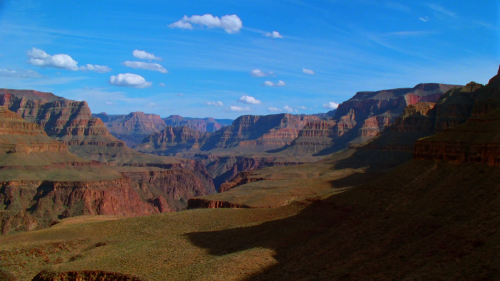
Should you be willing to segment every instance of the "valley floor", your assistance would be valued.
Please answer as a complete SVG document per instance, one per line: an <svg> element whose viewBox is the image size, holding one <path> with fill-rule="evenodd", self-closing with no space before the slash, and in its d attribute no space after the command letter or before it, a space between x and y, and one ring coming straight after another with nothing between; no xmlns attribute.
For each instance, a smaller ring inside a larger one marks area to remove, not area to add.
<svg viewBox="0 0 500 281"><path fill-rule="evenodd" d="M37 280L61 280L72 271L87 274L100 271L117 273L139 280L403 280L498 280L500 276L500 174L497 167L471 164L454 164L412 160L388 173L366 183L322 200L313 198L296 201L282 207L243 209L200 209L135 218L112 217L106 216L69 218L47 229L0 237L0 278L16 280L30 280L42 270L48 270Z"/></svg>

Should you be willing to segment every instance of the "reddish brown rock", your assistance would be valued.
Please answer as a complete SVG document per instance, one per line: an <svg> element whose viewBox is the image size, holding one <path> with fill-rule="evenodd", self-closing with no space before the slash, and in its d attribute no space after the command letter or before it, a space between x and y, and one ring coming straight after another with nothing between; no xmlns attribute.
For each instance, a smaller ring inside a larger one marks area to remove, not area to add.
<svg viewBox="0 0 500 281"><path fill-rule="evenodd" d="M219 130L224 127L231 125L231 122L228 123L229 120L224 120L220 122L213 118L207 117L209 118L185 118L181 116L177 115L172 115L163 119L168 126L177 127L185 127L202 132L214 132Z"/></svg>
<svg viewBox="0 0 500 281"><path fill-rule="evenodd" d="M188 209L209 208L207 209L226 208L250 208L249 206L242 204L231 203L226 201L222 201L208 200L201 198L190 198L188 202Z"/></svg>
<svg viewBox="0 0 500 281"><path fill-rule="evenodd" d="M151 114L146 114L142 112L133 112L127 115L108 115L105 113L93 114L94 117L99 117L104 123L112 135L125 142L129 147L133 147L141 143L143 139L153 133L159 132L167 127L164 121L159 115Z"/></svg>
<svg viewBox="0 0 500 281"><path fill-rule="evenodd" d="M219 194L220 193L224 192L241 185L249 183L254 182L265 180L267 180L265 178L261 178L249 177L256 174L255 173L249 172L241 172L229 182L221 184L218 190Z"/></svg>
<svg viewBox="0 0 500 281"><path fill-rule="evenodd" d="M300 130L310 121L320 119L315 116L299 116L288 114L276 114L278 115L256 116L248 115L237 118L231 126L223 128L212 135L210 137L202 148L202 150L221 149L227 149L256 152L257 151L264 151L281 148L287 145L290 145L293 140L298 137Z"/></svg>
<svg viewBox="0 0 500 281"><path fill-rule="evenodd" d="M185 126L181 127L174 127L168 126L160 132L154 133L144 138L140 144L135 147L135 150L146 153L151 153L159 155L176 155L177 153L189 151L198 151L200 148L206 141L210 135L210 133L203 133L199 131L191 129Z"/></svg>
<svg viewBox="0 0 500 281"><path fill-rule="evenodd" d="M18 114L25 120L39 124L45 131L48 136L72 146L86 145L97 146L124 146L124 143L114 137L110 134L102 121L98 118L92 117L90 109L85 101L72 101L56 96L51 93L45 93L28 90L20 90L0 89L0 105L5 106Z"/></svg>

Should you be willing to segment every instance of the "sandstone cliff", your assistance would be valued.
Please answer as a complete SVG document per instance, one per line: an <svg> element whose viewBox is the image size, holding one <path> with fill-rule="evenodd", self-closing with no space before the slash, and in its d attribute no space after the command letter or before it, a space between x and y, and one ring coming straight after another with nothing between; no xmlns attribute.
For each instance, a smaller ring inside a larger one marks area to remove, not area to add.
<svg viewBox="0 0 500 281"><path fill-rule="evenodd" d="M373 92L359 92L352 98L344 102L335 110L328 113L324 119L333 119L325 121L332 125L328 128L329 132L324 131L321 135L329 137L312 138L302 136L293 142L291 147L285 149L289 152L297 154L305 152L319 155L331 153L344 149L350 145L363 143L378 135L388 126L394 123L399 115L401 115L406 107L421 102L436 102L446 91L459 87L454 85L436 84L420 84L412 88L408 88L385 90ZM307 125L303 130L312 130Z"/></svg>
<svg viewBox="0 0 500 281"><path fill-rule="evenodd" d="M67 136L73 140L69 142L56 141L57 136L50 138L42 128L54 132L62 128L50 122L41 122L41 125L27 121L4 107L0 107L0 226L3 234L18 231L27 231L46 227L59 218L80 215L114 215L137 216L180 210L186 206L188 199L194 196L208 195L215 192L214 185L203 164L197 161L147 155L134 151L117 140L118 146L106 142L106 137L103 143L95 142L96 138L89 134L93 141L73 145L76 138L82 136L85 140L86 134L81 135L74 129L69 131L69 135L63 134L62 140ZM84 115L86 103L80 103L80 109L75 111L73 115L64 117L62 113L75 109L70 104L48 94L30 91L35 97L34 102L40 102L37 95L41 95L46 120L51 120L52 112L58 112L62 114L54 116L56 123L67 117L70 124L81 123L96 129L95 123L83 121L78 116ZM110 136L108 140L113 138L104 126L102 131L97 130L97 138ZM67 145L87 158L83 159L69 152ZM89 120L101 122L97 117ZM30 100L22 97L28 105ZM94 160L103 160L107 165Z"/></svg>
<svg viewBox="0 0 500 281"><path fill-rule="evenodd" d="M227 122L231 120L220 120L220 122L215 119L210 117L206 118L192 118L184 117L177 115L172 115L163 119L168 126L177 127L181 127L185 126L191 129L196 130L202 132L213 132L217 131L226 126L231 125L231 122Z"/></svg>
<svg viewBox="0 0 500 281"><path fill-rule="evenodd" d="M159 132L167 127L163 119L159 115L151 114L146 114L142 112L133 112L127 115L108 115L105 113L93 114L93 116L101 119L104 123L112 135L126 143L128 147L133 147L141 143L144 138L153 133Z"/></svg>
<svg viewBox="0 0 500 281"><path fill-rule="evenodd" d="M175 155L182 152L198 151L206 141L210 135L210 133L203 133L185 126L181 127L177 127L167 126L164 130L150 135L143 139L141 143L135 147L135 150L146 153L151 153L159 155Z"/></svg>
<svg viewBox="0 0 500 281"><path fill-rule="evenodd" d="M414 159L442 161L457 163L480 163L495 166L500 165L500 71L485 87L474 83L470 83L460 91L450 93L449 99L453 98L453 94L457 94L462 103L455 102L450 106L446 107L446 101L442 103L445 110L437 111L438 117L436 123L436 135L426 138L417 141L414 148ZM440 118L439 113L445 115L444 118ZM467 120L464 124L456 126L464 121ZM455 113L449 108L456 109Z"/></svg>
<svg viewBox="0 0 500 281"><path fill-rule="evenodd" d="M224 128L211 135L201 149L205 151L215 149L230 149L234 151L242 151L261 152L275 149L279 149L290 144L294 139L298 137L300 130L304 128L308 121L319 120L317 116L298 116L290 114L276 114L278 115L257 116L249 115L241 116L234 121L232 125Z"/></svg>

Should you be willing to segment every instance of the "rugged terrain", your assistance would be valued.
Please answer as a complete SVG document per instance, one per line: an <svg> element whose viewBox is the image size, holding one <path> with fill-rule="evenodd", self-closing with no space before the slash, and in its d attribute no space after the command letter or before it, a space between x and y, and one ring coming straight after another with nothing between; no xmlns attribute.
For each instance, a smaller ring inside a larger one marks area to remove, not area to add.
<svg viewBox="0 0 500 281"><path fill-rule="evenodd" d="M2 233L31 230L45 227L61 218L85 214L115 214L135 216L180 210L185 207L190 197L210 194L216 192L212 180L201 162L191 160L143 154L129 148L121 141L112 136L99 118L91 117L90 110L85 102L70 101L51 94L33 91L3 89L0 96L1 102L18 113L12 112L2 107L0 124L2 128L1 145L0 188L2 192L0 199L1 220Z"/></svg>
<svg viewBox="0 0 500 281"><path fill-rule="evenodd" d="M112 135L125 142L129 147L133 147L140 143L143 139L149 135L160 131L166 128L166 125L159 115L151 114L146 114L142 112L133 112L127 115L109 115L105 113L93 114L91 115L94 117L100 118L104 123Z"/></svg>
<svg viewBox="0 0 500 281"><path fill-rule="evenodd" d="M228 126L232 124L233 120L227 119L215 119L210 117L204 118L194 118L184 117L177 115L172 115L163 119L168 126L177 127L181 127L185 126L191 129L196 130L202 132L214 132L219 130L224 127Z"/></svg>

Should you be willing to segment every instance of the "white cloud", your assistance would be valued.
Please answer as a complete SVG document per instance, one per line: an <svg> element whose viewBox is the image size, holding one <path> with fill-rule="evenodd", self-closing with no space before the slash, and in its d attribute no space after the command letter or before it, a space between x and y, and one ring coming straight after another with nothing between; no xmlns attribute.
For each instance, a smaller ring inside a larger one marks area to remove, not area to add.
<svg viewBox="0 0 500 281"><path fill-rule="evenodd" d="M176 96L182 97L185 95L182 93L177 93Z"/></svg>
<svg viewBox="0 0 500 281"><path fill-rule="evenodd" d="M291 107L287 105L283 107L284 110L290 113L293 113L294 111L292 107L291 109Z"/></svg>
<svg viewBox="0 0 500 281"><path fill-rule="evenodd" d="M327 109L337 109L339 105L339 104L332 102L328 102L327 104L323 104L323 107Z"/></svg>
<svg viewBox="0 0 500 281"><path fill-rule="evenodd" d="M163 73L168 73L168 71L163 67L159 64L155 63L149 63L137 61L126 61L122 63L124 64L122 65L136 69L144 69L153 71L157 71Z"/></svg>
<svg viewBox="0 0 500 281"><path fill-rule="evenodd" d="M281 87L286 86L286 83L284 81L280 80L276 83L269 81L265 81L263 85L265 86L272 87Z"/></svg>
<svg viewBox="0 0 500 281"><path fill-rule="evenodd" d="M234 111L250 111L250 108L248 107L231 106L230 106L229 109L229 110Z"/></svg>
<svg viewBox="0 0 500 281"><path fill-rule="evenodd" d="M207 105L212 106L219 106L217 107L223 106L223 103L220 101L215 101L217 102L209 101L211 102L206 102Z"/></svg>
<svg viewBox="0 0 500 281"><path fill-rule="evenodd" d="M246 95L242 95L238 100L238 102L249 104L260 104L263 103L259 100L258 100L251 96Z"/></svg>
<svg viewBox="0 0 500 281"><path fill-rule="evenodd" d="M88 64L85 66L83 66L79 67L79 70L88 71L94 71L99 73L103 73L110 72L112 69L107 66L96 65Z"/></svg>
<svg viewBox="0 0 500 281"><path fill-rule="evenodd" d="M158 103L156 103L150 102L152 103L147 103L146 106L149 107L153 107L158 105Z"/></svg>
<svg viewBox="0 0 500 281"><path fill-rule="evenodd" d="M264 34L264 36L272 38L278 38L283 39L283 38L282 34L281 36L279 32L275 31L271 32L269 32Z"/></svg>
<svg viewBox="0 0 500 281"><path fill-rule="evenodd" d="M104 103L107 105L114 105L114 103L112 102L107 101L107 102Z"/></svg>
<svg viewBox="0 0 500 281"><path fill-rule="evenodd" d="M423 22L428 22L429 21L429 17L419 17L419 20Z"/></svg>
<svg viewBox="0 0 500 281"><path fill-rule="evenodd" d="M185 16L180 20L176 22L169 25L170 28L193 29L192 24L203 26L210 28L223 28L226 32L231 34L239 32L242 27L242 22L240 18L236 15L225 15L220 18L209 14L203 15L194 15L190 17Z"/></svg>
<svg viewBox="0 0 500 281"><path fill-rule="evenodd" d="M4 69L0 68L0 76L2 77L21 78L40 78L43 76L39 73L31 70L20 70Z"/></svg>
<svg viewBox="0 0 500 281"><path fill-rule="evenodd" d="M29 64L45 67L51 67L75 71L79 70L77 64L79 63L66 54L57 54L52 56L48 54L44 51L33 47L33 48L26 53L29 59L28 62Z"/></svg>
<svg viewBox="0 0 500 281"><path fill-rule="evenodd" d="M297 106L298 109L308 110L311 108L307 108L306 106Z"/></svg>
<svg viewBox="0 0 500 281"><path fill-rule="evenodd" d="M273 112L281 112L282 110L278 108L274 107L268 107L268 111Z"/></svg>
<svg viewBox="0 0 500 281"><path fill-rule="evenodd" d="M251 76L254 77L265 77L275 74L272 71L267 73L264 72L258 69L255 69L251 71Z"/></svg>
<svg viewBox="0 0 500 281"><path fill-rule="evenodd" d="M453 18L457 18L457 17L456 13L449 10L445 8L444 7L437 4L433 4L429 3L431 4L427 4L428 7L435 11Z"/></svg>
<svg viewBox="0 0 500 281"><path fill-rule="evenodd" d="M316 73L314 71L309 69L303 68L303 73L313 75Z"/></svg>
<svg viewBox="0 0 500 281"><path fill-rule="evenodd" d="M157 57L153 54L141 50L137 50L137 49L132 52L133 56L139 59L152 60L157 60L161 61L162 59L161 57Z"/></svg>
<svg viewBox="0 0 500 281"><path fill-rule="evenodd" d="M119 74L116 76L111 76L109 80L109 83L116 86L124 87L145 88L152 86L152 82L147 82L142 76L134 74L128 73L124 73L126 74Z"/></svg>
<svg viewBox="0 0 500 281"><path fill-rule="evenodd" d="M163 87L167 86L165 84L161 82L160 84L159 82L159 86Z"/></svg>

